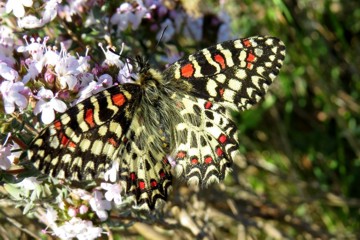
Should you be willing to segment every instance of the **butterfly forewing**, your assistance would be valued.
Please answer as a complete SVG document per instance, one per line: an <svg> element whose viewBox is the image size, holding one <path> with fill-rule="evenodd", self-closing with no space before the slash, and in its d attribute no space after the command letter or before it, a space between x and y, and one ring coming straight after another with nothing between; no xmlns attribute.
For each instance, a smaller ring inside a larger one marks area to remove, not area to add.
<svg viewBox="0 0 360 240"><path fill-rule="evenodd" d="M55 177L59 177L78 181L92 179L101 175L111 164L114 158L116 158L119 145L123 136L127 131L131 122L131 119L139 92L137 85L122 85L113 87L101 92L96 95L89 98L69 109L50 125L46 128L34 139L28 152L29 157L36 167L40 170Z"/></svg>
<svg viewBox="0 0 360 240"><path fill-rule="evenodd" d="M285 55L285 46L279 39L271 37L251 37L253 38L240 39L221 43L197 52L176 62L163 73L170 79L174 79L182 81L186 81L192 85L192 93L194 96L218 102L235 110L244 110L259 102L278 73L282 65Z"/></svg>

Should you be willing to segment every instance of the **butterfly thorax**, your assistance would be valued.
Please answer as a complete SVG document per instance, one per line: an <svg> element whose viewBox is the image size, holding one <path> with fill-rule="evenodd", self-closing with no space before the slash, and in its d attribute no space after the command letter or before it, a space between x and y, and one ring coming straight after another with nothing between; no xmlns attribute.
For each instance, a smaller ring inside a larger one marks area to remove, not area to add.
<svg viewBox="0 0 360 240"><path fill-rule="evenodd" d="M158 153L160 152L165 155L168 155L176 149L175 139L174 139L169 136L174 136L175 126L179 123L183 121L179 106L176 106L176 99L174 96L182 96L182 87L178 86L182 84L180 82L176 88L173 81L171 85L166 83L161 73L151 68L145 71L141 71L137 82L141 88L141 97L139 107L136 112L136 116L134 119L139 119L139 127L143 128L143 136L139 140L143 142L145 148Z"/></svg>

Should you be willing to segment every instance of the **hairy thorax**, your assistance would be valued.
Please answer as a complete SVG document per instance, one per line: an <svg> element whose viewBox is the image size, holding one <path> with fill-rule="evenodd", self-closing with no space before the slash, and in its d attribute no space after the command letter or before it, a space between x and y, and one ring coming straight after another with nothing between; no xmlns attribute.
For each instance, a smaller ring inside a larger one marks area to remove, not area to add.
<svg viewBox="0 0 360 240"><path fill-rule="evenodd" d="M139 127L143 128L143 132L145 136L139 137L139 141L142 142L143 146L150 151L156 152L160 152L164 155L171 155L171 153L175 151L176 146L174 136L175 127L178 123L183 122L183 118L181 114L182 106L178 104L180 98L184 97L185 91L188 86L179 87L175 81L168 82L164 82L163 76L155 70L150 69L146 73L142 74L137 82L141 87L141 97L139 106L136 112L135 119L139 119ZM179 81L178 84L182 84ZM148 126L145 129L144 126Z"/></svg>

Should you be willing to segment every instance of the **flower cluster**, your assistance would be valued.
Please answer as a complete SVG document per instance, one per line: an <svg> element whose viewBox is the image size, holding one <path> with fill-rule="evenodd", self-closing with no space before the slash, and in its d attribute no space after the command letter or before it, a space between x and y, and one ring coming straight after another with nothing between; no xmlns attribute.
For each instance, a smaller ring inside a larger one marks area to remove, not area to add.
<svg viewBox="0 0 360 240"><path fill-rule="evenodd" d="M170 45L154 58L165 63L172 63L182 55L173 42L177 35L197 41L203 40L204 14L193 15L185 11L180 3L165 4L161 1L151 0L140 0L121 3L116 7L106 1L38 0L7 0L5 4L0 4L0 16L5 19L0 25L0 111L1 121L10 120L16 115L32 128L39 129L55 120L57 113L64 113L66 109L103 90L114 85L127 83L137 79L136 68L136 61L120 57L134 52L139 53L140 46L151 46L134 38L137 32L145 32L149 34L148 38L155 43L159 41ZM47 209L45 216L47 227L53 229L44 231L63 239L95 239L103 234L101 223L109 219L109 213L115 209L120 209L126 200L123 194L123 190L118 182L119 170L119 163L113 163L112 167L104 174L104 181L86 191L72 188L66 185L59 184L50 188L52 192L67 192L58 196L54 204L42 203L42 207ZM12 198L24 204L26 210L34 209L43 194L44 185L52 182L48 180L40 182L33 177L20 179L16 174L13 182L7 183L6 188ZM25 145L22 139L31 138L31 133L23 129L2 128L0 134L5 137L0 144L0 174L5 174L18 162L19 154L15 149ZM221 22L219 39L223 40L229 36L229 20L225 13L214 17L219 22ZM121 45L119 53L114 51L114 45ZM17 34L20 32L29 32L30 36ZM107 44L106 48L98 41ZM35 37L34 28L38 31ZM68 34L63 34L65 28Z"/></svg>

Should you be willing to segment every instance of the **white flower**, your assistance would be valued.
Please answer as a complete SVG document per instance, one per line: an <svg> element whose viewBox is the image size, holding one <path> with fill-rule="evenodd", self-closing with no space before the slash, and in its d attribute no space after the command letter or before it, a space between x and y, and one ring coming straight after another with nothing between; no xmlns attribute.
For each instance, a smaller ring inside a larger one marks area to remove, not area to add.
<svg viewBox="0 0 360 240"><path fill-rule="evenodd" d="M5 170L9 169L12 163L11 152L11 145L4 146L0 145L0 169Z"/></svg>
<svg viewBox="0 0 360 240"><path fill-rule="evenodd" d="M7 114L13 113L15 110L15 104L19 107L21 111L26 107L28 103L27 98L23 95L26 95L29 91L29 90L22 82L18 82L14 83L11 81L3 81L0 86L0 90L2 95L4 107Z"/></svg>
<svg viewBox="0 0 360 240"><path fill-rule="evenodd" d="M5 62L8 66L12 67L14 66L16 61L15 60L13 56L13 52L15 44L15 38L12 29L6 26L2 25L0 25L0 62Z"/></svg>
<svg viewBox="0 0 360 240"><path fill-rule="evenodd" d="M105 181L109 181L114 182L117 180L119 168L119 164L116 160L114 163L113 161L112 167L108 170L105 172L104 177Z"/></svg>
<svg viewBox="0 0 360 240"><path fill-rule="evenodd" d="M45 217L47 221L47 223L51 226L56 225L56 223L55 223L58 218L58 214L52 207L48 207L46 213Z"/></svg>
<svg viewBox="0 0 360 240"><path fill-rule="evenodd" d="M70 221L66 222L62 225L57 227L53 227L54 232L54 236L55 235L61 239L72 239L76 237L77 239L86 240L90 240L95 239L101 236L102 230L102 229L98 227L94 227L92 222L90 221L83 220L79 218L74 217Z"/></svg>
<svg viewBox="0 0 360 240"><path fill-rule="evenodd" d="M77 209L73 207L69 207L67 212L70 217L75 217L77 214L78 210Z"/></svg>
<svg viewBox="0 0 360 240"><path fill-rule="evenodd" d="M122 188L121 190L121 185L117 183L113 184L109 183L101 183L101 188L108 191L105 194L105 196L106 200L111 201L113 200L116 205L118 205L122 203L122 199L121 194L120 195Z"/></svg>
<svg viewBox="0 0 360 240"><path fill-rule="evenodd" d="M83 200L88 201L93 198L90 193L82 189L76 188L78 189L72 189L71 194L73 194L79 197L79 198Z"/></svg>
<svg viewBox="0 0 360 240"><path fill-rule="evenodd" d="M129 62L125 64L120 68L117 78L118 82L122 83L121 84L134 82L134 80L138 78L138 76L137 74L133 72L133 67Z"/></svg>
<svg viewBox="0 0 360 240"><path fill-rule="evenodd" d="M33 28L38 28L42 27L46 24L53 20L57 15L57 11L59 3L58 0L51 0L46 2L45 6L45 10L41 13L41 18L37 18L37 17L33 15L29 15L22 18L18 19L18 26L22 28L32 29Z"/></svg>
<svg viewBox="0 0 360 240"><path fill-rule="evenodd" d="M79 212L80 214L84 214L88 212L88 207L85 205L81 205L79 208Z"/></svg>
<svg viewBox="0 0 360 240"><path fill-rule="evenodd" d="M12 144L8 144L8 141L11 135L11 133L8 133L4 143L2 146L0 143L0 169L6 170L9 169L14 162L15 158L19 158L21 154L21 152L20 151L12 152L10 151L15 149L17 150L20 148L18 144L14 143Z"/></svg>
<svg viewBox="0 0 360 240"><path fill-rule="evenodd" d="M131 24L133 30L136 30L139 26L143 18L147 16L149 12L143 4L142 1L137 1L138 5L135 9L131 4L127 3L122 3L118 9L117 8L117 13L112 16L110 20L113 25L117 25L118 26L118 30L122 31L124 30Z"/></svg>
<svg viewBox="0 0 360 240"><path fill-rule="evenodd" d="M41 119L43 123L48 124L52 122L55 118L55 111L62 113L67 109L67 107L65 103L55 97L54 96L53 92L47 89L43 88L38 92L37 96L39 99L34 109L34 114L36 115L42 112ZM43 99L51 99L48 101Z"/></svg>
<svg viewBox="0 0 360 240"><path fill-rule="evenodd" d="M28 16L26 16L20 19L18 19L18 25L20 28L24 28L29 29L38 28L43 26L46 24L42 21L43 20L36 17L37 16L30 15Z"/></svg>
<svg viewBox="0 0 360 240"><path fill-rule="evenodd" d="M11 13L9 12L13 11L13 14L18 18L20 18L24 16L25 15L25 11L24 6L27 7L31 7L33 3L33 1L31 0L8 0L7 4L6 5L6 13Z"/></svg>
<svg viewBox="0 0 360 240"><path fill-rule="evenodd" d="M26 42L26 46L21 46L17 48L17 52L28 52L31 56L31 58L27 58L25 61L27 68L27 72L23 77L22 81L25 85L30 79L35 79L39 73L41 73L45 65L55 65L58 61L59 57L58 54L51 50L47 49L46 44L49 38L45 37L41 44L41 38L35 39L30 37L30 44L27 40L27 38L25 35L24 39Z"/></svg>
<svg viewBox="0 0 360 240"><path fill-rule="evenodd" d="M64 89L68 86L69 90L74 90L75 87L78 82L78 80L76 76L81 73L76 69L79 67L79 63L77 59L73 56L65 56L59 60L55 67L55 72L56 72L58 77L59 77L61 88Z"/></svg>
<svg viewBox="0 0 360 240"><path fill-rule="evenodd" d="M10 67L5 63L0 61L0 76L7 80L12 81L13 81L17 80L19 76L17 72L13 69Z"/></svg>
<svg viewBox="0 0 360 240"><path fill-rule="evenodd" d="M105 221L108 217L108 214L106 210L110 210L111 208L111 204L109 201L105 200L102 193L98 191L95 191L92 199L90 199L89 203L93 211L95 211L97 215L101 221Z"/></svg>
<svg viewBox="0 0 360 240"><path fill-rule="evenodd" d="M56 0L50 0L46 2L45 9L42 13L42 16L43 22L47 23L51 21L57 16L57 12L59 4L62 1Z"/></svg>
<svg viewBox="0 0 360 240"><path fill-rule="evenodd" d="M27 40L27 36L23 36L25 37L23 38L26 42L26 46L22 46L18 47L17 51L20 52L27 52L31 55L33 60L38 61L40 61L42 58L44 54L44 52L46 48L46 44L49 38L48 37L44 38L42 44L41 42L41 38L37 38L36 41L34 38L30 38L30 44Z"/></svg>
<svg viewBox="0 0 360 240"><path fill-rule="evenodd" d="M122 44L122 47L119 54L113 53L115 52L110 51L110 47L108 46L106 50L103 47L102 43L97 44L99 45L105 55L105 60L103 64L110 66L116 66L120 68L122 65L123 67L123 63L120 59L120 56L123 50L124 46L124 44Z"/></svg>

